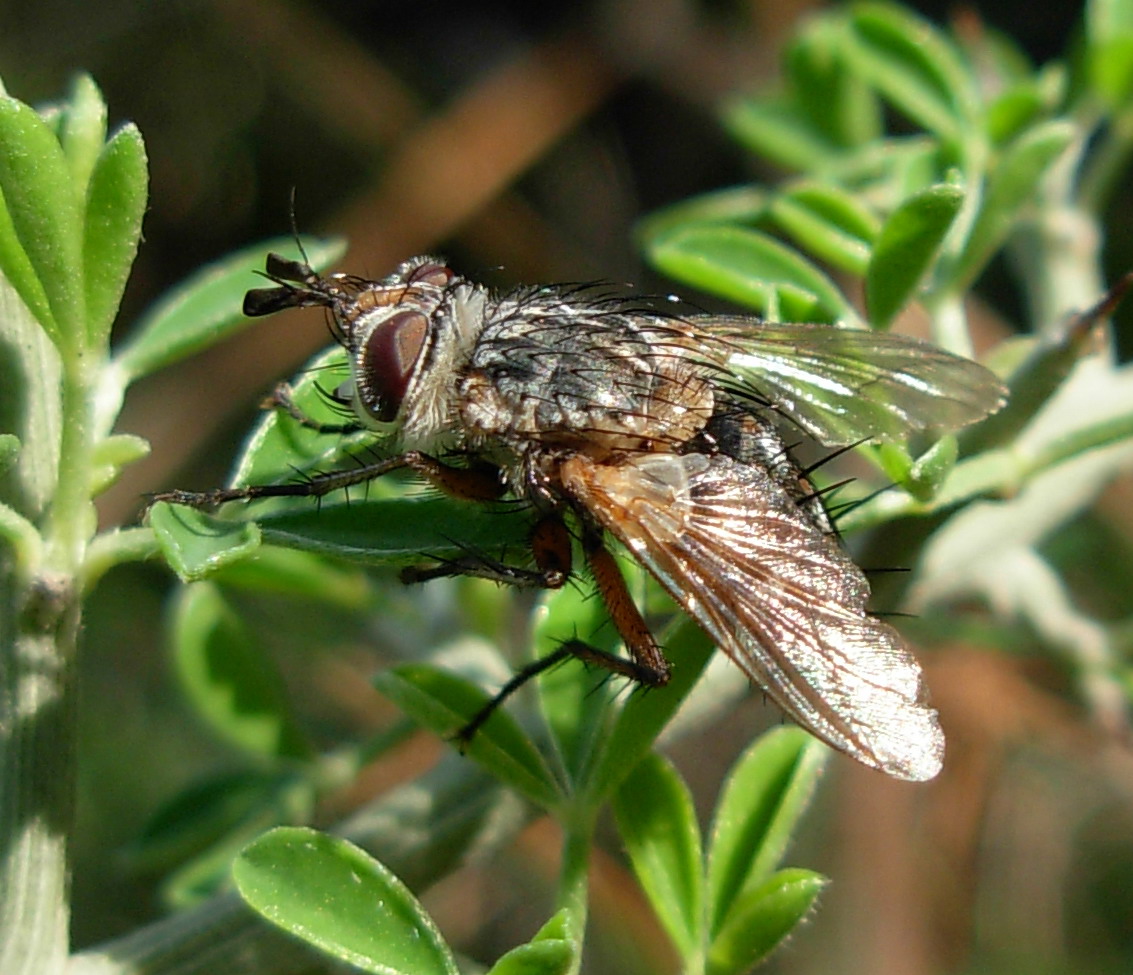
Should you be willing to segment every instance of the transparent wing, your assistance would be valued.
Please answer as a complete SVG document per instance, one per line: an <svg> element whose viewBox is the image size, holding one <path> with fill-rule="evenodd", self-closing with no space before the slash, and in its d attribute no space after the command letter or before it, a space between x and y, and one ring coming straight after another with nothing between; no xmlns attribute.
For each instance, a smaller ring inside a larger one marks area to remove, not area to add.
<svg viewBox="0 0 1133 975"><path fill-rule="evenodd" d="M600 464L578 455L563 465L563 484L637 557L719 646L797 722L825 741L870 766L900 778L919 781L934 777L941 767L944 744L935 711L928 706L920 667L893 628L864 611L870 588L865 577L833 539L813 526L761 467L742 464L725 456L653 454L634 456L619 464Z"/></svg>
<svg viewBox="0 0 1133 975"><path fill-rule="evenodd" d="M993 373L977 363L951 354L929 344L901 335L812 324L756 323L744 318L709 317L692 319L694 325L724 342L727 368L756 393L770 401L810 433L828 445L847 444L867 437L890 441L924 428L957 429L993 412L1005 403L1005 390Z"/></svg>

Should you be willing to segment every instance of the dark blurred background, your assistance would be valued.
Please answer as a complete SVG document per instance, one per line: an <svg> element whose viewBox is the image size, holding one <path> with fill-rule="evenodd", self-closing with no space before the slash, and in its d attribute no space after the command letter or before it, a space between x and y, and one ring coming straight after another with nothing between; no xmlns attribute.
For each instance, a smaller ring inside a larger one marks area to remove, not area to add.
<svg viewBox="0 0 1133 975"><path fill-rule="evenodd" d="M92 74L109 103L112 124L133 119L147 140L152 184L143 243L121 317L123 329L164 290L210 260L262 238L289 233L292 202L300 231L349 238L345 270L378 277L415 252L442 252L462 271L497 282L604 279L655 290L669 287L644 269L631 241L634 222L652 209L708 189L777 175L758 168L725 137L714 114L722 96L772 81L779 51L796 22L820 5L808 0L601 0L578 4L233 0L164 2L49 0L0 4L0 76L11 93L32 104L60 97L79 68ZM1108 757L1062 697L1042 691L1019 659L958 647L931 660L929 677L951 741L949 771L924 789L891 783L839 759L790 862L822 869L834 878L817 914L768 969L792 973L1133 972L1133 808L1129 762ZM156 567L134 567L108 576L92 603L85 629L82 824L76 872L76 938L85 945L124 932L161 912L152 878L121 852L163 798L231 758L177 701L160 636L169 575ZM108 525L135 520L143 491L219 484L263 393L327 340L319 315L261 322L238 339L143 383L131 393L120 427L150 439L154 453L103 499L102 516ZM530 935L550 906L555 841L548 824L536 824L497 865L448 882L428 900L446 933L491 955ZM379 726L390 714L366 683L374 663L358 633L341 634L331 612L312 608L280 642L288 678L305 689L303 709L326 743ZM666 971L656 929L612 846L596 867L592 971ZM1081 13L1079 5L1003 2L911 4L942 23L961 10L1013 35L1038 63L1064 51ZM755 699L711 736L676 748L707 812L726 765L772 715ZM371 776L371 792L435 757L435 745L419 740L400 753L400 766ZM1016 297L995 278L982 282L993 308L1010 319ZM1123 237L1109 259L1119 267L1130 246ZM1118 485L1109 506L1122 509L1130 489Z"/></svg>

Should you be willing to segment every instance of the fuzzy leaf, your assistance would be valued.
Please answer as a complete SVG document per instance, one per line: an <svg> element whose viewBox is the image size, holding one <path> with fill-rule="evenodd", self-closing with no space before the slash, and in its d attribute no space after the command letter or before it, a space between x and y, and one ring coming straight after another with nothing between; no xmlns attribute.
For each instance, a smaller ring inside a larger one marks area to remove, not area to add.
<svg viewBox="0 0 1133 975"><path fill-rule="evenodd" d="M100 347L105 343L118 309L129 273L137 251L146 204L148 179L146 151L140 133L134 125L128 125L120 129L105 146L91 174L86 206L84 253L87 323L89 337L92 347Z"/></svg>
<svg viewBox="0 0 1133 975"><path fill-rule="evenodd" d="M280 238L253 245L203 268L170 292L145 315L117 356L118 366L131 381L204 349L250 324L252 320L242 314L242 305L245 291L263 284L256 272L263 267L265 254L270 251L295 259L301 256L295 242L289 238ZM345 244L339 240L322 241L312 238L302 238L301 243L313 268L319 270L334 262L345 251Z"/></svg>
<svg viewBox="0 0 1133 975"><path fill-rule="evenodd" d="M691 959L704 943L704 880L700 833L690 792L674 767L658 754L646 755L614 795L613 805L619 831L639 880L654 910L685 961Z"/></svg>
<svg viewBox="0 0 1133 975"><path fill-rule="evenodd" d="M937 184L905 200L887 219L878 236L866 275L866 299L871 326L881 329L888 327L898 313L910 299L938 251L963 203L964 195L960 189L946 184Z"/></svg>
<svg viewBox="0 0 1133 975"><path fill-rule="evenodd" d="M649 249L649 258L656 267L673 277L706 291L751 306L771 319L778 311L785 320L830 322L854 319L853 309L834 283L816 267L799 254L766 234L745 228L726 226L694 226L657 238Z"/></svg>
<svg viewBox="0 0 1133 975"><path fill-rule="evenodd" d="M451 953L432 920L407 888L387 868L350 842L305 828L276 828L245 847L233 865L233 876L240 894L251 907L274 924L340 960L377 975L459 975Z"/></svg>
<svg viewBox="0 0 1133 975"><path fill-rule="evenodd" d="M172 629L179 678L196 710L222 738L253 755L272 758L307 758L310 750L291 714L282 679L262 647L223 598L218 588L208 583L196 583L181 590Z"/></svg>
<svg viewBox="0 0 1133 975"><path fill-rule="evenodd" d="M800 728L782 727L762 735L738 761L727 779L715 813L708 859L709 930L713 938L720 933L743 895L765 882L779 862L809 801L829 751Z"/></svg>
<svg viewBox="0 0 1133 975"><path fill-rule="evenodd" d="M14 237L0 244L1 269L59 348L78 351L85 339L82 274L82 214L73 183L71 170L54 132L32 108L8 96L0 96L0 193L6 206L8 220L0 220L0 233ZM36 284L29 280L29 270Z"/></svg>
<svg viewBox="0 0 1133 975"><path fill-rule="evenodd" d="M374 678L374 686L420 724L442 737L450 738L465 726L490 699L486 692L462 677L428 665L406 664L382 672ZM545 808L555 810L561 803L561 792L545 762L530 739L506 709L498 707L465 747L466 753L499 779Z"/></svg>
<svg viewBox="0 0 1133 975"><path fill-rule="evenodd" d="M756 888L745 892L732 907L726 923L713 940L708 954L707 975L740 975L750 971L770 954L791 932L807 914L827 881L820 874L800 869L786 869L774 874Z"/></svg>

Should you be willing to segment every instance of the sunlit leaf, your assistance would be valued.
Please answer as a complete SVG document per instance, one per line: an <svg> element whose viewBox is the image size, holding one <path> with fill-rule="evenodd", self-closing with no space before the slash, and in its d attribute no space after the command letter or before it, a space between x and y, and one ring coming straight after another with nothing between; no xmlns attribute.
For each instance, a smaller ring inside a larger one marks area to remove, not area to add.
<svg viewBox="0 0 1133 975"><path fill-rule="evenodd" d="M364 971L385 975L459 975L451 953L434 923L408 889L385 866L345 840L309 829L281 827L265 834L244 849L233 865L233 876L242 898L267 920L325 952Z"/></svg>

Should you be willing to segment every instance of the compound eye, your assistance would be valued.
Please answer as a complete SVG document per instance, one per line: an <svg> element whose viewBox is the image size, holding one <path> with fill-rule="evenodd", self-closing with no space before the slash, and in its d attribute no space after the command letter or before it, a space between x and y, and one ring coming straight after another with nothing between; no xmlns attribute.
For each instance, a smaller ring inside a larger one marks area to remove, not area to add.
<svg viewBox="0 0 1133 975"><path fill-rule="evenodd" d="M410 278L410 283L426 283L440 287L446 286L454 277L454 272L446 266L433 262L428 262L414 269Z"/></svg>
<svg viewBox="0 0 1133 975"><path fill-rule="evenodd" d="M417 311L404 311L395 313L375 328L359 351L356 369L358 398L361 404L373 418L384 424L396 419L413 373L414 367L426 341L429 327L429 318Z"/></svg>

